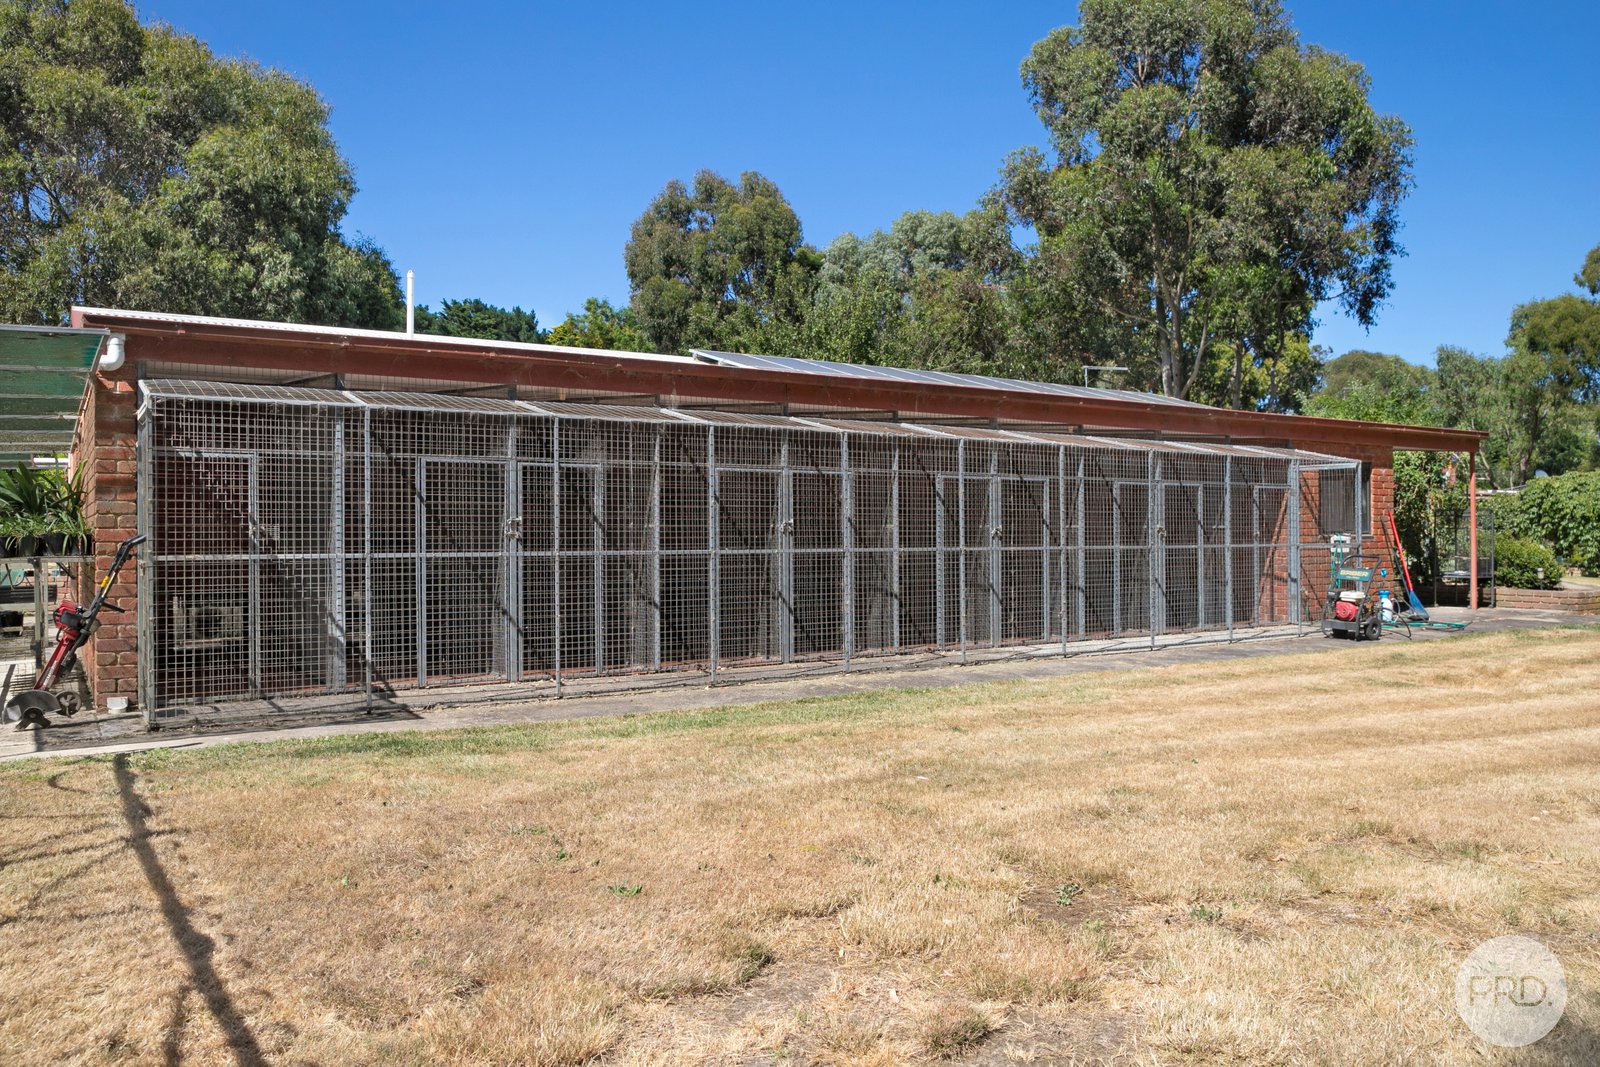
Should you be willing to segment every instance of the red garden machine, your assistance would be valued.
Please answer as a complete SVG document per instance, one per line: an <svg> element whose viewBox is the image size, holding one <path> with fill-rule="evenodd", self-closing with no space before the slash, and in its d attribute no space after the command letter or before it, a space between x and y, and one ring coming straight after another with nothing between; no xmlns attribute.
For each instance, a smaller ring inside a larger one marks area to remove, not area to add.
<svg viewBox="0 0 1600 1067"><path fill-rule="evenodd" d="M108 590L136 547L146 539L144 535L138 535L121 543L91 602L86 607L67 601L60 602L51 616L57 630L57 641L50 657L38 674L32 687L4 698L4 721L15 722L17 730L48 726L47 714L74 715L78 709L78 697L72 692L57 694L50 691L76 663L78 650L85 644L94 630L99 613L104 610L119 612L125 610L106 600Z"/></svg>
<svg viewBox="0 0 1600 1067"><path fill-rule="evenodd" d="M1321 629L1325 636L1345 636L1360 640L1377 640L1383 635L1382 603L1373 585L1375 570L1370 560L1358 553L1351 553L1336 544Z"/></svg>

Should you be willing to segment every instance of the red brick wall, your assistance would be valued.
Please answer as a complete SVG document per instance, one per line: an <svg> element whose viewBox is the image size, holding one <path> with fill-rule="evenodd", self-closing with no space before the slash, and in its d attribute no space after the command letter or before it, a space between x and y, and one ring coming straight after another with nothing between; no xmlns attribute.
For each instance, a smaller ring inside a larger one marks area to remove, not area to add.
<svg viewBox="0 0 1600 1067"><path fill-rule="evenodd" d="M1600 590L1579 589L1531 590L1498 587L1495 591L1494 607L1555 610L1575 612L1585 614L1600 614Z"/></svg>
<svg viewBox="0 0 1600 1067"><path fill-rule="evenodd" d="M95 584L107 572L118 545L136 532L136 393L133 383L97 377L88 391L80 419L74 463L83 465L84 507L94 546L94 568L77 595L85 601L93 596ZM96 702L102 709L108 696L123 696L137 702L136 589L137 562L129 562L108 594L108 600L127 610L122 614L103 612L99 627L79 655Z"/></svg>

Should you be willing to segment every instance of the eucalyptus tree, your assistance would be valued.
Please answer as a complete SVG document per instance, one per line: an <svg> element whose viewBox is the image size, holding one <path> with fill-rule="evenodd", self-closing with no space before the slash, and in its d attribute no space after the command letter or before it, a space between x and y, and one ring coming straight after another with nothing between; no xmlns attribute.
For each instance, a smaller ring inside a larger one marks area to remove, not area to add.
<svg viewBox="0 0 1600 1067"><path fill-rule="evenodd" d="M1301 42L1276 0L1082 0L1078 25L1058 29L1035 45L1022 67L1023 81L1050 136L1050 149L1024 148L1008 159L999 191L1017 220L1038 235L1033 300L1053 303L1055 321L1084 323L1077 329L1134 369L1135 379L1174 397L1191 395L1224 345L1235 363L1229 391L1237 398L1244 356L1269 362L1309 329L1315 305L1332 299L1363 324L1370 324L1391 288L1391 262L1400 254L1398 208L1411 183L1411 134L1406 124L1371 107L1369 80L1359 63Z"/></svg>
<svg viewBox="0 0 1600 1067"><path fill-rule="evenodd" d="M0 1L0 218L0 319L57 323L74 303L392 328L402 320L399 291L391 264L375 245L343 238L339 227L355 189L351 170L327 131L328 106L305 83L250 62L217 59L200 40L164 25L141 25L131 5L116 0Z"/></svg>

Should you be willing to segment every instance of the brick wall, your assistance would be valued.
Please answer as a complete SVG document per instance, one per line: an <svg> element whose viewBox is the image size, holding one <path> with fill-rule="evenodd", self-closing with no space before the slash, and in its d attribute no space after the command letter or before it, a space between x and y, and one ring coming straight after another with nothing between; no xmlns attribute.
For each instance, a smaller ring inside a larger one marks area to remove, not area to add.
<svg viewBox="0 0 1600 1067"><path fill-rule="evenodd" d="M1585 614L1600 614L1600 589L1562 588L1551 590L1532 590L1498 587L1495 592L1495 607L1568 611Z"/></svg>
<svg viewBox="0 0 1600 1067"><path fill-rule="evenodd" d="M83 466L84 510L93 541L94 564L77 595L85 601L92 597L98 580L107 572L118 545L136 532L136 395L133 383L97 377L88 391L80 419L74 462ZM126 609L123 615L107 611L100 616L101 622L80 655L96 704L103 708L109 696L123 696L136 703L137 689L136 561L128 563L108 593L108 600Z"/></svg>

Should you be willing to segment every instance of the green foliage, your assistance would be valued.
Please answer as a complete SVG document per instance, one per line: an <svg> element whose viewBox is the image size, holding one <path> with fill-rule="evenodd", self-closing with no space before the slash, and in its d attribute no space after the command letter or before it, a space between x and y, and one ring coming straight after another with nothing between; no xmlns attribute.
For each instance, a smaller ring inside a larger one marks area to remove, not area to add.
<svg viewBox="0 0 1600 1067"><path fill-rule="evenodd" d="M308 85L250 62L218 60L196 39L163 25L141 26L130 3L107 0L42 3L0 2L0 259L7 283L0 287L0 319L56 324L73 303L388 328L401 323L401 304L392 266L380 250L366 241L346 242L337 229L355 189L350 170L327 131L328 108Z"/></svg>
<svg viewBox="0 0 1600 1067"><path fill-rule="evenodd" d="M1555 588L1560 582L1562 572L1554 552L1540 544L1504 534L1495 537L1495 574L1497 583L1511 588L1536 589Z"/></svg>
<svg viewBox="0 0 1600 1067"><path fill-rule="evenodd" d="M624 257L632 292L632 307L640 333L652 351L686 354L692 347L761 352L771 332L798 326L804 319L820 257L803 240L799 218L774 183L756 172L745 172L737 185L706 169L695 176L692 188L676 180L669 182L633 226Z"/></svg>
<svg viewBox="0 0 1600 1067"><path fill-rule="evenodd" d="M1520 493L1517 512L1516 531L1548 546L1569 565L1580 568L1587 574L1600 574L1600 472L1588 471L1532 480Z"/></svg>
<svg viewBox="0 0 1600 1067"><path fill-rule="evenodd" d="M534 314L517 307L507 310L475 298L462 300L443 300L439 313L434 313L425 306L415 308L415 328L417 333L531 343L537 343L545 340Z"/></svg>
<svg viewBox="0 0 1600 1067"><path fill-rule="evenodd" d="M1205 378L1217 345L1229 346L1233 397L1241 401L1243 363L1268 365L1283 358L1287 338L1306 335L1315 304L1333 298L1365 325L1389 291L1391 262L1398 254L1398 206L1410 184L1410 131L1401 121L1371 109L1366 72L1345 57L1301 45L1282 8L1271 0L1083 0L1079 26L1058 29L1035 45L1022 70L1024 81L1051 136L1054 157L1029 147L1008 160L1000 192L1017 219L1040 235L1028 285L1034 313L1056 324L1082 351L1115 358L1169 395L1190 396Z"/></svg>
<svg viewBox="0 0 1600 1067"><path fill-rule="evenodd" d="M1394 454L1394 518L1415 582L1420 585L1427 584L1440 571L1439 544L1442 536L1455 527L1469 507L1465 479L1454 465L1454 458L1440 453L1401 451Z"/></svg>
<svg viewBox="0 0 1600 1067"><path fill-rule="evenodd" d="M0 470L0 528L6 536L44 535L57 533L82 534L88 532L82 512L81 471L69 479L59 468L36 468L26 464Z"/></svg>
<svg viewBox="0 0 1600 1067"><path fill-rule="evenodd" d="M589 298L585 301L583 313L569 313L565 319L549 331L546 340L549 344L598 349L628 351L644 351L645 341L637 327L631 309L627 307L617 309L604 299Z"/></svg>
<svg viewBox="0 0 1600 1067"><path fill-rule="evenodd" d="M1052 366L1029 360L1026 349L1013 344L1012 314L1002 282L1017 260L1002 210L992 207L962 215L913 211L899 217L887 232L879 230L864 238L848 232L834 241L823 254L812 302L803 326L778 337L772 351L849 362L1049 378Z"/></svg>

